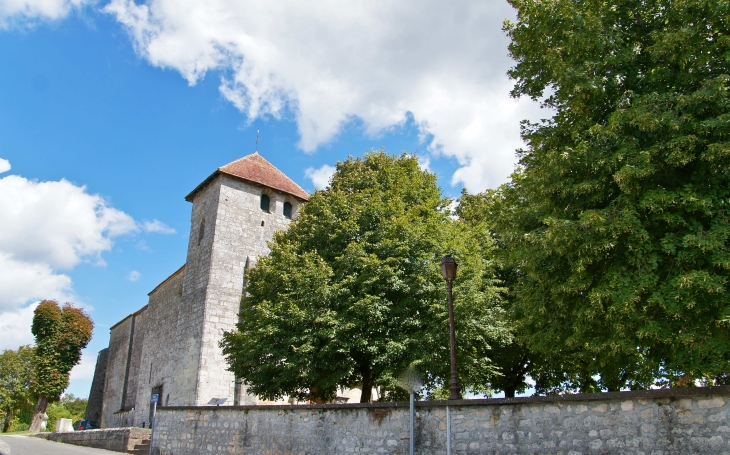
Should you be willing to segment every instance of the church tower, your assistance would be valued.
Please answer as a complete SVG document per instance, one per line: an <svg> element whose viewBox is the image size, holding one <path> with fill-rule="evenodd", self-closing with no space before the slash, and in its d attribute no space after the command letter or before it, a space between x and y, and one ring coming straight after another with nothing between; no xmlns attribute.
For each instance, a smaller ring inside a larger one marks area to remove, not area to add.
<svg viewBox="0 0 730 455"><path fill-rule="evenodd" d="M237 402L244 396L237 385L233 373L226 371L227 366L219 345L223 332L233 330L237 321L246 268L255 265L256 259L269 253L267 245L276 231L286 228L290 220L296 216L300 205L308 199L309 194L256 152L219 168L188 195L185 200L193 203L188 251L183 281L180 311L186 312L184 326L178 327L178 333L187 335L177 347L186 351L186 360L177 367L182 369L175 379L176 395L190 398L186 405L203 405L215 397Z"/></svg>
<svg viewBox="0 0 730 455"><path fill-rule="evenodd" d="M102 427L145 426L152 420L151 401L155 400L163 406L204 406L213 398L227 398L227 404L256 404L256 397L247 395L227 366L219 345L223 332L233 330L237 321L246 270L254 266L257 258L269 253L267 244L277 230L284 229L309 197L305 191L256 152L217 169L185 198L192 203L191 225L186 264L149 292L149 304L110 327L110 346L99 354L86 418L99 422Z"/></svg>

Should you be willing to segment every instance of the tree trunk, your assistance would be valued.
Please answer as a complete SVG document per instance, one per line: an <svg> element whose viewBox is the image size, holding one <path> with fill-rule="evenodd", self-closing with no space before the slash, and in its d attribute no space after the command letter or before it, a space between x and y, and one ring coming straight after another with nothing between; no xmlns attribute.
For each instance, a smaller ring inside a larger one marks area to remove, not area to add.
<svg viewBox="0 0 730 455"><path fill-rule="evenodd" d="M49 400L48 396L39 396L36 406L35 406L33 418L28 432L35 433L40 432L41 428L42 420L47 408Z"/></svg>
<svg viewBox="0 0 730 455"><path fill-rule="evenodd" d="M13 413L12 410L7 410L6 417L5 415L2 432L7 433L9 430L10 425L12 418Z"/></svg>
<svg viewBox="0 0 730 455"><path fill-rule="evenodd" d="M367 403L371 401L371 397L373 384L371 369L368 361L365 364L361 366L362 386L361 403Z"/></svg>
<svg viewBox="0 0 730 455"><path fill-rule="evenodd" d="M516 387L506 387L504 390L505 398L514 398L516 393Z"/></svg>

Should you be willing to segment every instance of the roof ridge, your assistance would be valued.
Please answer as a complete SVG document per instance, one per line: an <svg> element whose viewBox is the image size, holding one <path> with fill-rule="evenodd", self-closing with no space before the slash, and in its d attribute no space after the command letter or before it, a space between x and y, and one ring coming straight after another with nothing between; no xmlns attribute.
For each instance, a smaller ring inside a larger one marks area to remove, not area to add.
<svg viewBox="0 0 730 455"><path fill-rule="evenodd" d="M287 193L304 200L308 200L309 194L300 186L274 165L263 157L257 150L252 153L244 156L225 165L218 168L220 172L250 181ZM256 163L249 166L245 165L248 162Z"/></svg>
<svg viewBox="0 0 730 455"><path fill-rule="evenodd" d="M304 201L309 200L309 194L300 186L256 151L255 152L244 156L220 167L187 196L186 200L191 201L194 194L201 189L212 179L220 173L268 187L291 195Z"/></svg>

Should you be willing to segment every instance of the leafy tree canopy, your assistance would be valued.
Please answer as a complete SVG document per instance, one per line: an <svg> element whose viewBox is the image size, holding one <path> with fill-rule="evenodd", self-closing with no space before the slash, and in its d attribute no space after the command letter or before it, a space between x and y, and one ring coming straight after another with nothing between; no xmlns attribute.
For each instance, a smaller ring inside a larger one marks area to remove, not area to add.
<svg viewBox="0 0 730 455"><path fill-rule="evenodd" d="M660 376L678 386L702 377L709 380L730 370L728 271L730 267L729 235L730 165L730 3L726 0L552 0L509 0L517 11L517 20L504 26L511 40L510 53L517 62L509 74L516 82L512 95L538 99L555 114L550 120L523 124L523 136L529 147L520 152L520 166L511 183L500 191L507 208L499 217L500 233L508 245L512 264L523 276L515 289L521 329L531 348L557 359L553 373L544 376L543 388L568 386L584 390L646 387Z"/></svg>
<svg viewBox="0 0 730 455"><path fill-rule="evenodd" d="M38 431L40 427L40 417L45 411L49 400L57 400L64 390L68 387L70 370L80 361L81 351L91 339L94 324L84 311L68 303L61 307L54 300L44 300L35 309L31 330L36 340L35 381L32 388L38 399L30 431Z"/></svg>
<svg viewBox="0 0 730 455"><path fill-rule="evenodd" d="M468 311L465 304L458 306L457 336L463 352L461 367L472 372L473 384L492 372L481 346L502 333L496 325L498 309L493 303L498 297L485 260L469 251L462 243L457 252L455 246L469 237L448 218L448 200L442 197L434 175L420 169L416 158L410 155L392 156L384 152L371 152L363 159L351 158L339 164L328 189L314 193L287 230L276 234L269 255L259 260L257 267L249 272L237 331L225 333L222 345L232 371L249 386L249 392L271 399L283 397L333 399L339 387L363 387L362 401L370 401L370 389L377 384L394 389L397 377L411 365L418 364L433 388L443 383L449 368L445 289L438 265L445 250L464 256L464 277L471 276L474 282L460 281L465 290L471 285L471 305L479 311Z"/></svg>
<svg viewBox="0 0 730 455"><path fill-rule="evenodd" d="M34 348L30 346L21 346L16 350L5 350L0 356L0 414L3 418L2 431L7 432L15 413L22 407L31 402L33 398L30 390L30 386L33 379L33 367L35 355Z"/></svg>
<svg viewBox="0 0 730 455"><path fill-rule="evenodd" d="M78 420L83 419L88 403L88 398L80 398L76 397L72 394L64 394L60 401L61 404L74 416L74 420Z"/></svg>

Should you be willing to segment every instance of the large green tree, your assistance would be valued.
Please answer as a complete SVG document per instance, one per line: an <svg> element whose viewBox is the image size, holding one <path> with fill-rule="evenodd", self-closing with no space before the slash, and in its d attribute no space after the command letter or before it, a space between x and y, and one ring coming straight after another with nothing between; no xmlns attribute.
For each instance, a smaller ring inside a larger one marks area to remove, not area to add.
<svg viewBox="0 0 730 455"><path fill-rule="evenodd" d="M465 304L458 306L458 314L457 335L474 341L461 343L463 369L473 372L468 378L480 378L491 372L488 359L479 356L491 338L502 334L491 322L497 319L493 303L498 297L482 258L456 246L466 235L448 218L448 200L442 197L434 175L420 169L416 157L408 155L394 156L375 151L362 158L340 161L328 189L314 193L287 230L276 234L269 253L250 271L237 330L225 333L222 345L231 370L248 385L251 392L270 399L286 396L332 400L339 387L362 387L362 402L369 401L372 387L379 385L394 389L397 377L414 362L434 388L448 377L448 326L446 322L445 288L437 265L445 251L453 252L457 258L482 269L464 267L462 286L480 287L471 291L474 312Z"/></svg>
<svg viewBox="0 0 730 455"><path fill-rule="evenodd" d="M49 402L57 400L69 384L69 373L74 366L79 363L82 349L87 345L91 338L93 329L93 323L89 316L82 310L68 303L61 307L55 300L44 300L36 307L32 324L32 332L35 337L36 343L35 379L32 389L34 393L38 398L30 428L31 433L40 431L41 421Z"/></svg>
<svg viewBox="0 0 730 455"><path fill-rule="evenodd" d="M23 406L29 404L33 398L29 388L33 378L34 356L34 348L30 346L21 346L16 350L5 350L0 356L0 410L3 420L2 431L7 432L15 413Z"/></svg>
<svg viewBox="0 0 730 455"><path fill-rule="evenodd" d="M544 375L546 389L562 381L583 390L645 387L660 376L675 385L694 383L693 379L723 377L730 369L730 294L727 289L730 266L730 141L730 3L726 0L509 0L517 12L517 21L504 24L516 64L509 74L517 82L511 94L539 100L555 114L547 121L523 124L523 135L528 147L520 152L520 167L510 184L501 190L509 207L501 216L501 234L522 277L515 290L521 325L531 348L557 359L553 374Z"/></svg>

